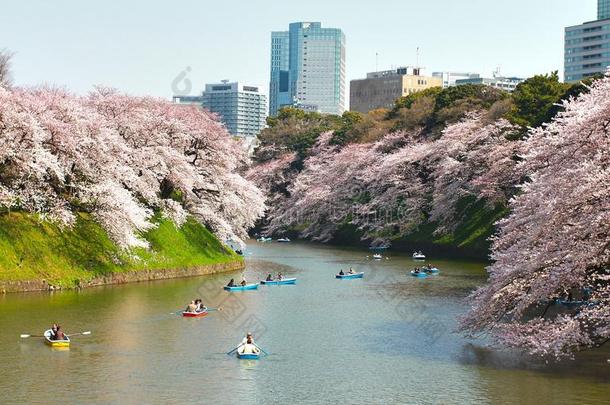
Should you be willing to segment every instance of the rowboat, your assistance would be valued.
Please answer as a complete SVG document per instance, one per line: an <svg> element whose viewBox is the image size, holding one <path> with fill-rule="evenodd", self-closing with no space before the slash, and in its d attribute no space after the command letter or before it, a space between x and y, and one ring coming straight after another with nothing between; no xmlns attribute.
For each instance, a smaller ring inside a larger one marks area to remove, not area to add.
<svg viewBox="0 0 610 405"><path fill-rule="evenodd" d="M189 317L193 318L198 317L203 317L207 315L208 313L207 308L203 307L205 308L201 311L191 312L187 311L183 311L182 314L183 317Z"/></svg>
<svg viewBox="0 0 610 405"><path fill-rule="evenodd" d="M349 274L339 275L341 274L336 274L336 278L339 279L350 279L363 278L364 274L364 272L360 272L360 273Z"/></svg>
<svg viewBox="0 0 610 405"><path fill-rule="evenodd" d="M427 275L424 271L416 272L413 270L410 272L412 276L416 277L423 278L427 277Z"/></svg>
<svg viewBox="0 0 610 405"><path fill-rule="evenodd" d="M248 284L244 286L239 285L239 286L228 287L230 286L224 286L224 289L228 291L240 291L251 290L255 290L257 289L259 284Z"/></svg>
<svg viewBox="0 0 610 405"><path fill-rule="evenodd" d="M416 260L425 260L426 258L426 256L421 252L414 252L412 256L413 259Z"/></svg>
<svg viewBox="0 0 610 405"><path fill-rule="evenodd" d="M265 285L279 285L296 284L296 278L284 278L286 279L278 280L270 280L272 281L262 280L261 279L260 284Z"/></svg>
<svg viewBox="0 0 610 405"><path fill-rule="evenodd" d="M380 254L374 254L373 257L374 260L382 260L383 256Z"/></svg>
<svg viewBox="0 0 610 405"><path fill-rule="evenodd" d="M240 353L238 350L237 355L237 357L240 359L245 359L256 360L260 358L260 352L258 353Z"/></svg>
<svg viewBox="0 0 610 405"><path fill-rule="evenodd" d="M278 241L276 242L284 243L288 243L292 241L288 238L280 238L276 240Z"/></svg>
<svg viewBox="0 0 610 405"><path fill-rule="evenodd" d="M558 304L570 307L574 307L581 306L587 304L587 302L585 301L580 300L576 301L572 300L573 301L562 299L557 299L556 302Z"/></svg>
<svg viewBox="0 0 610 405"><path fill-rule="evenodd" d="M272 241L272 238L270 237L261 237L256 240L259 242L268 242Z"/></svg>
<svg viewBox="0 0 610 405"><path fill-rule="evenodd" d="M70 346L70 339L66 334L65 339L66 340L52 340L51 337L53 333L52 330L45 330L44 335L45 343L50 346L55 348L68 347Z"/></svg>

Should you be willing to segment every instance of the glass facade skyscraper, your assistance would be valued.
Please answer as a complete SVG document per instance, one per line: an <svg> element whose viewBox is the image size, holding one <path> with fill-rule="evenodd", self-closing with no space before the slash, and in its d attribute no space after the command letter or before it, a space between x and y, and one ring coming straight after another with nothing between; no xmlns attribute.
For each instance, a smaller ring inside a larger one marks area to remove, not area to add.
<svg viewBox="0 0 610 405"><path fill-rule="evenodd" d="M270 83L269 112L271 116L275 116L280 108L287 106L292 106L310 111L316 111L324 113L340 114L345 111L345 36L340 29L332 28L323 28L319 22L300 22L289 24L289 31L272 32L271 39L271 72Z"/></svg>
<svg viewBox="0 0 610 405"><path fill-rule="evenodd" d="M598 20L610 18L610 0L598 0Z"/></svg>

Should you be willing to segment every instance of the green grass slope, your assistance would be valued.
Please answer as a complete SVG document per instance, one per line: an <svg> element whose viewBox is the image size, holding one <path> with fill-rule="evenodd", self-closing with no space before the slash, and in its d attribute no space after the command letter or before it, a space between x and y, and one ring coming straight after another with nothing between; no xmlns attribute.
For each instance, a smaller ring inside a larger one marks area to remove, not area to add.
<svg viewBox="0 0 610 405"><path fill-rule="evenodd" d="M208 230L193 219L189 219L181 228L176 228L172 222L158 217L154 218L158 227L144 234L144 238L150 242L151 249L137 249L127 252L121 250L110 240L104 229L91 219L88 214L80 213L73 229L61 229L57 225L41 221L34 215L17 212L8 214L0 214L0 280L9 281L39 280L44 279L55 285L73 286L82 281L117 272L147 270L187 268L197 266L243 260L224 245Z"/></svg>

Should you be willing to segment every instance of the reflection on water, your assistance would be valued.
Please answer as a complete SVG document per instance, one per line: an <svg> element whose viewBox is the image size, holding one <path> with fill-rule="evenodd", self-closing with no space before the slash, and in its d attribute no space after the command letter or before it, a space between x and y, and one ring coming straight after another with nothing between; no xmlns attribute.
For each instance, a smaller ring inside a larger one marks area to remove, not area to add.
<svg viewBox="0 0 610 405"><path fill-rule="evenodd" d="M454 333L457 318L465 309L463 298L484 280L483 264L431 257L442 274L424 279L411 278L407 272L415 265L409 256L388 251L389 260L375 261L366 258L368 251L307 244L251 244L245 274L250 282L278 272L299 279L295 286L260 286L258 291L230 293L221 290L229 278L241 278L240 273L48 294L17 294L0 297L0 344L4 368L0 368L0 393L3 403L48 403L50 398L67 403L166 403L365 403L539 403L606 403L610 395L610 369L608 348L578 355L576 360L550 364L517 353L488 348L480 341L469 341ZM39 334L54 322L59 322L68 333L91 330L92 336L75 336L69 351L56 352L37 338L19 339L19 333ZM246 331L254 331L258 343L271 354L257 360L242 360L224 354L238 344ZM209 307L222 308L203 318L184 319L177 315L190 300L200 296ZM334 274L351 266L366 273L364 280L335 280Z"/></svg>

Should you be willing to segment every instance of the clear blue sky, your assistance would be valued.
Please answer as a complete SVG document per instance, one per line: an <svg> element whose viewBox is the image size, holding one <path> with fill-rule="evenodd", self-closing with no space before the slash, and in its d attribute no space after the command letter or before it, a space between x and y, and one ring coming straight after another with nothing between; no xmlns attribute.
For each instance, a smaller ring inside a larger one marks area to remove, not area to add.
<svg viewBox="0 0 610 405"><path fill-rule="evenodd" d="M421 47L420 63L430 72L438 70L473 71L488 75L499 65L504 75L525 76L563 69L563 27L596 19L596 0L388 0L384 1L340 0L241 0L237 1L187 0L173 2L156 0L116 1L26 0L5 2L0 10L0 47L14 50L13 76L17 85L47 83L64 86L78 93L85 93L95 84L108 85L129 93L171 97L173 79L187 67L191 67L188 77L193 83L192 93L199 92L205 83L228 79L268 86L270 35L271 30L285 30L291 21L321 21L324 26L342 28L347 36L347 80L360 77L375 69L375 53L379 52L379 68L415 64L416 47Z"/></svg>

